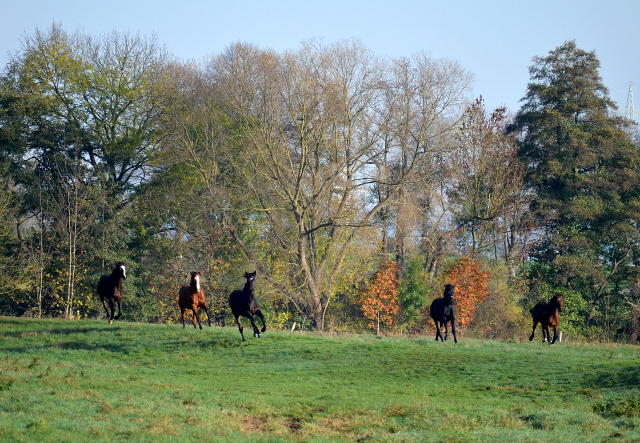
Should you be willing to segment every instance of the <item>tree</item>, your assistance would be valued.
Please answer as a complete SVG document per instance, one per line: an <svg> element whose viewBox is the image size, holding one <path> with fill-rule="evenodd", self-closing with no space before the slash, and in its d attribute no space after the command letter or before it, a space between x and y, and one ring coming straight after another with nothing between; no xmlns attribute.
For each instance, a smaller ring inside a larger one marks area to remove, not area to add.
<svg viewBox="0 0 640 443"><path fill-rule="evenodd" d="M500 236L499 222L510 209L524 199L523 178L523 168L516 155L515 140L503 134L506 124L506 110L500 107L487 116L482 98L475 101L467 110L459 131L455 136L455 147L449 154L448 163L452 183L449 195L455 204L454 215L459 228L468 234L471 245L469 253L476 257L481 251L492 248L496 237Z"/></svg>
<svg viewBox="0 0 640 443"><path fill-rule="evenodd" d="M445 273L447 281L456 286L455 287L456 321L463 328L468 327L473 321L477 312L478 304L483 302L489 295L488 289L489 273L482 270L482 263L469 257L463 257L454 261Z"/></svg>
<svg viewBox="0 0 640 443"><path fill-rule="evenodd" d="M585 319L587 325L596 315L598 305L606 294L619 295L620 284L637 254L640 198L640 154L623 129L626 124L623 119L611 116L609 110L616 109L599 75L600 64L595 53L579 49L574 41L569 41L550 52L547 57L535 57L530 71L531 79L522 106L508 132L519 136L518 153L527 170L524 183L535 192L531 206L537 222L537 240L532 257L542 264L540 278L552 284L579 290L592 309Z"/></svg>
<svg viewBox="0 0 640 443"><path fill-rule="evenodd" d="M369 327L376 330L377 335L380 333L380 325L383 324L390 326L396 322L396 318L399 311L398 298L399 281L397 275L397 264L389 259L385 257L382 262L379 269L374 275L367 286L362 290L360 300L363 312L366 318L370 320Z"/></svg>
<svg viewBox="0 0 640 443"><path fill-rule="evenodd" d="M50 229L51 237L39 236L53 245L41 245L55 257L67 257L70 262L48 271L51 276L58 273L67 279L66 315L70 315L75 288L77 252L85 251L97 279L102 269L110 269L114 259L124 259L126 237L122 233L134 191L150 178L153 168L152 162L163 136L159 122L163 111L162 90L164 86L163 70L167 56L156 40L114 32L97 39L80 33L70 34L54 23L48 31L38 31L24 38L22 51L11 59L0 81L0 149L4 160L10 162L12 177L18 187L25 191L21 219L24 226ZM42 204L41 192L45 188L51 203ZM53 265L56 261L50 256L45 260ZM66 225L64 230L52 227ZM24 232L38 232L25 228Z"/></svg>
<svg viewBox="0 0 640 443"><path fill-rule="evenodd" d="M302 314L310 318L315 327L322 329L326 310L350 246L358 239L362 228L371 225L379 211L387 205L405 183L410 182L420 162L442 147L439 142L455 128L457 110L471 78L456 64L418 57L407 66L407 79L387 78L383 63L357 42L345 42L327 46L311 41L296 52L281 54L237 44L212 62L212 74L231 106L230 115L239 126L244 152L236 164L253 207L243 210L266 220L266 235L278 260L287 264L288 272L279 280L271 277L271 283L284 293ZM383 178L372 166L388 152L390 157L402 158L402 166ZM391 190L372 205L367 205L364 196L377 184L383 184ZM250 259L256 261L255 247L238 236L237 241ZM390 134L389 143L384 142L383 132ZM389 124L395 118L392 135Z"/></svg>

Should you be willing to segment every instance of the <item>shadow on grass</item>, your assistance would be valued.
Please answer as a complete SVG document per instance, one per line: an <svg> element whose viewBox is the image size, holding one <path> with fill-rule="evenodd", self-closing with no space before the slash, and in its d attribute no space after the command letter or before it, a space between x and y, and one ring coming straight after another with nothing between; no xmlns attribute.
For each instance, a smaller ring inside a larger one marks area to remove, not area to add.
<svg viewBox="0 0 640 443"><path fill-rule="evenodd" d="M98 326L94 327L80 327L76 326L48 328L41 328L24 331L0 332L0 338L28 339L24 341L20 340L21 345L15 345L12 340L3 342L4 346L0 346L1 352L39 352L48 351L54 348L63 350L104 351L126 355L135 353L139 354L141 350L152 349L154 353L158 351L166 352L187 347L193 349L206 349L211 350L233 348L243 348L241 340L228 339L227 334L221 334L217 331L209 331L209 333L202 331L190 332L165 331L157 335L143 334L140 330L140 335L125 326ZM131 334L136 337L123 336L123 333Z"/></svg>
<svg viewBox="0 0 640 443"><path fill-rule="evenodd" d="M640 388L640 367L636 366L628 367L604 368L601 370L597 370L592 374L584 378L584 384L586 388L603 388L634 389Z"/></svg>

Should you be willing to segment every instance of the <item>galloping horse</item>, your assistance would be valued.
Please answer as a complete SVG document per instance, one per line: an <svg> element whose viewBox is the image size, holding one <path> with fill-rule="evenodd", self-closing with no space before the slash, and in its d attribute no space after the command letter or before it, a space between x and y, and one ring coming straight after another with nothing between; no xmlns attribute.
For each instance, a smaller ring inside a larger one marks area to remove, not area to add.
<svg viewBox="0 0 640 443"><path fill-rule="evenodd" d="M122 314L122 301L123 297L122 280L127 278L125 264L120 262L116 262L115 267L111 274L112 275L103 275L100 279L97 288L97 292L103 304L109 323L112 324L113 320L119 318ZM116 300L118 304L118 315L114 317ZM109 313L105 299L109 300L109 305L111 312Z"/></svg>
<svg viewBox="0 0 640 443"><path fill-rule="evenodd" d="M533 330L531 335L529 341L533 340L537 324L541 322L543 337L543 344L546 339L549 345L555 343L559 324L560 314L563 309L563 294L555 293L554 297L551 298L549 302L538 302L530 311L532 315L533 323ZM550 333L550 325L554 330L553 340L551 342Z"/></svg>
<svg viewBox="0 0 640 443"><path fill-rule="evenodd" d="M451 321L451 327L454 338L454 342L457 343L455 328L455 307L453 302L455 285L447 284L444 290L443 297L435 299L430 306L430 313L436 327L436 342L440 336L441 341L448 340L448 334L447 323ZM440 328L443 325L445 329L445 334L443 338Z"/></svg>
<svg viewBox="0 0 640 443"><path fill-rule="evenodd" d="M202 329L198 308L201 307L207 312L209 326L212 326L211 314L206 305L205 299L205 295L200 285L201 276L201 272L191 272L191 280L190 285L185 285L180 288L179 295L178 305L181 310L183 325L184 329L186 326L185 318L186 314L185 311L190 308L193 312L193 324L196 329L196 319L200 329Z"/></svg>
<svg viewBox="0 0 640 443"><path fill-rule="evenodd" d="M245 272L243 277L247 279L243 290L236 290L231 293L229 301L231 309L239 328L243 341L245 341L242 324L239 318L241 316L249 318L254 331L254 337L258 338L262 336L255 323L254 315L259 317L262 321L263 325L261 332L266 332L266 325L264 317L260 309L259 303L254 292L254 285L256 272L250 273Z"/></svg>

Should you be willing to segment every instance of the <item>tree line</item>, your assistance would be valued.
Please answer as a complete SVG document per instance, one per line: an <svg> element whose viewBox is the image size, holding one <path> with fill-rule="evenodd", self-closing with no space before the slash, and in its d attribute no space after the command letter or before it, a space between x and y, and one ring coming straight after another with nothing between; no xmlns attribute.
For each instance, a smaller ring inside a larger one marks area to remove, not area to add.
<svg viewBox="0 0 640 443"><path fill-rule="evenodd" d="M421 332L428 328L428 304L455 278L466 329L482 335L512 335L521 329L534 302L564 292L566 331L585 338L635 339L638 333L637 280L639 196L638 154L631 123L614 115L615 106L599 76L596 52L583 51L572 40L533 60L522 106L514 116L505 109L486 110L482 98L471 97L472 74L456 62L419 53L407 58L381 59L356 40L328 44L314 39L283 53L238 42L198 63L179 61L154 37L114 32L98 37L66 31L58 24L24 37L21 50L11 57L0 78L0 163L3 191L0 195L0 310L3 314L75 318L101 316L95 291L98 278L120 260L128 265L124 319L175 323L177 291L191 271L200 271L216 323L228 322L227 294L240 286L244 271L258 271L256 290L271 324L289 328L295 323L306 328Z"/></svg>

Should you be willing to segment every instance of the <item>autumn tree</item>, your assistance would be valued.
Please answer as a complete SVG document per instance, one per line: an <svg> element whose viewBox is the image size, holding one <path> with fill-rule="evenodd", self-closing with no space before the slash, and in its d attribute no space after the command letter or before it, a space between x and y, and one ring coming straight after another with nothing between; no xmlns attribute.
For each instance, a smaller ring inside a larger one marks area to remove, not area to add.
<svg viewBox="0 0 640 443"><path fill-rule="evenodd" d="M398 297L399 281L397 275L397 264L391 260L385 257L382 262L379 269L374 275L366 286L361 292L360 297L360 301L363 312L366 318L370 320L369 327L375 330L378 335L380 332L380 325L385 324L391 327L396 321L399 310Z"/></svg>
<svg viewBox="0 0 640 443"><path fill-rule="evenodd" d="M489 279L489 273L482 270L482 262L473 259L469 257L462 257L454 261L449 267L445 273L446 280L455 287L456 322L463 328L467 328L473 321L477 310L478 304L483 302L489 295L488 287Z"/></svg>

